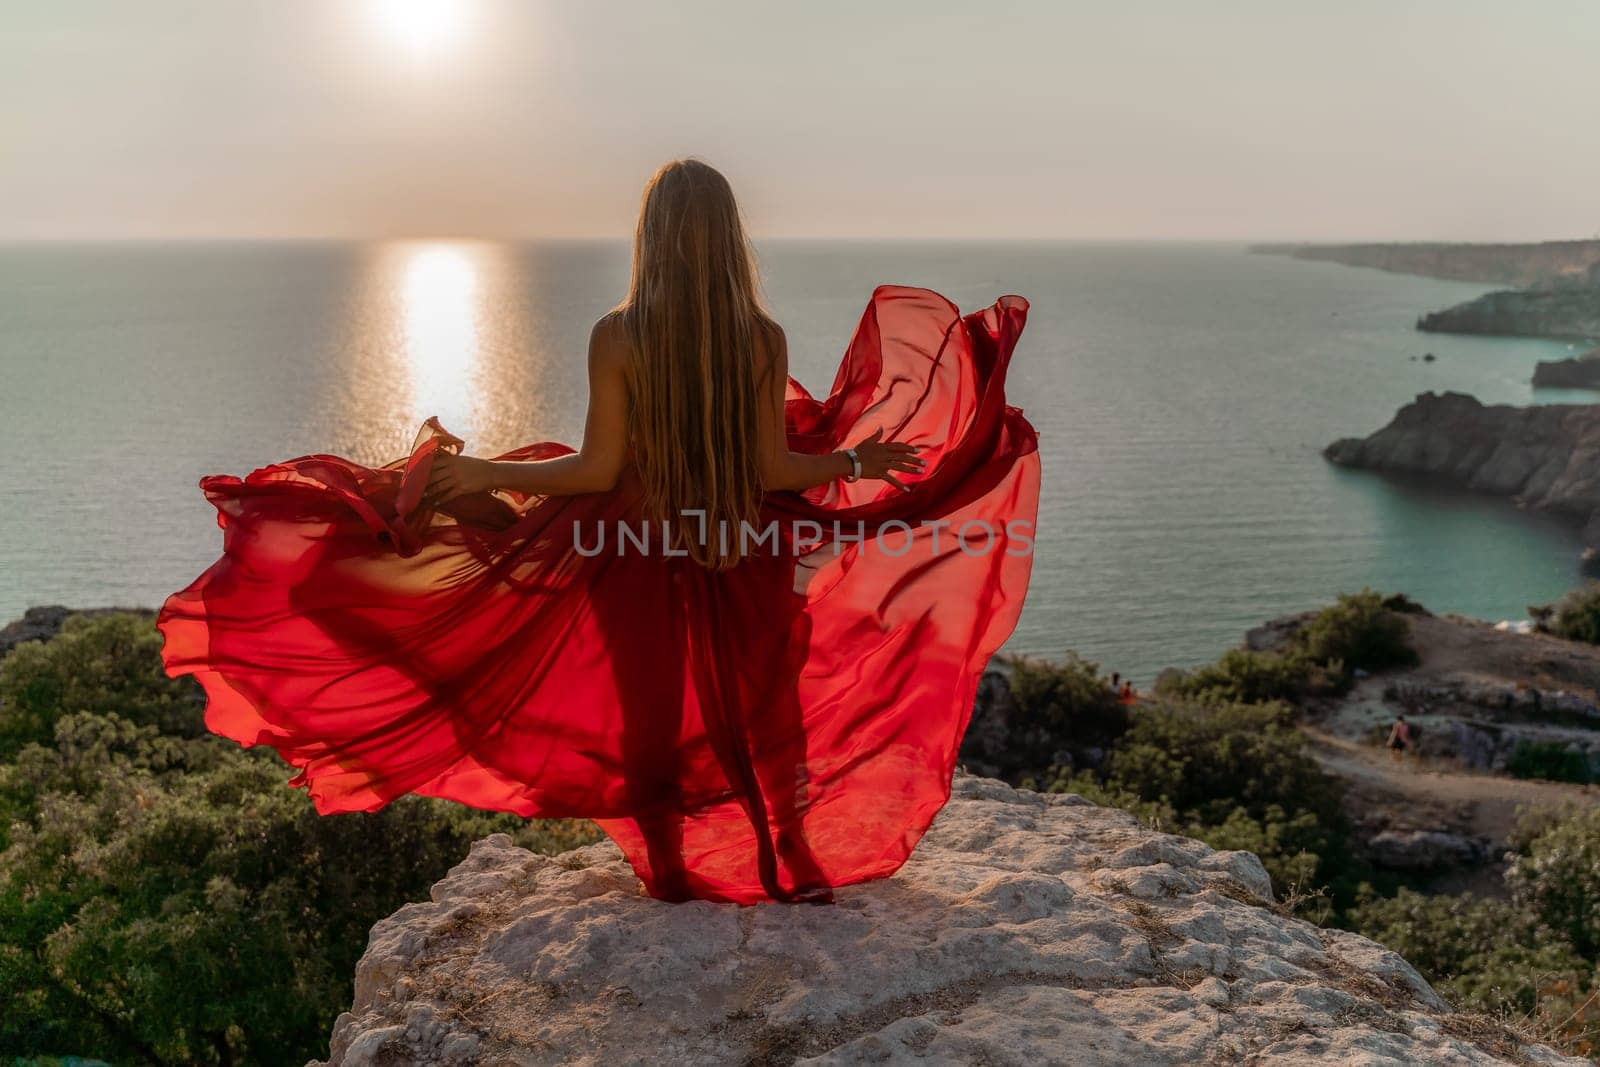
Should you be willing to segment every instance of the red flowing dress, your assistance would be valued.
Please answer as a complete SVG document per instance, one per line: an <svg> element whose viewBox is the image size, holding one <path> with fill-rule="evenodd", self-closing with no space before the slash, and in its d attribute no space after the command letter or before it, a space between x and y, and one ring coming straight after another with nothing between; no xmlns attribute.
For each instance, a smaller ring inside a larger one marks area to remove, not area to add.
<svg viewBox="0 0 1600 1067"><path fill-rule="evenodd" d="M662 552L660 540L641 551L640 482L628 468L613 491L564 498L485 492L431 508L422 497L433 455L463 444L429 419L408 457L377 469L318 454L199 483L218 511L225 554L188 587L167 599L159 619L168 674L197 676L207 695L207 727L246 746L268 744L294 767L320 813L373 810L409 792L532 817L591 817L617 842L652 895L743 902L786 899L895 872L944 803L982 669L1016 624L1028 582L1039 481L1035 430L1004 398L1005 372L1029 305L1013 295L968 316L930 290L883 286L874 292L826 399L816 400L791 379L785 411L790 449L816 454L844 447L882 427L886 439L921 445L928 467L902 492L882 481L836 482L803 493L769 493L748 559L722 572ZM541 442L499 458L537 460L572 450Z"/></svg>

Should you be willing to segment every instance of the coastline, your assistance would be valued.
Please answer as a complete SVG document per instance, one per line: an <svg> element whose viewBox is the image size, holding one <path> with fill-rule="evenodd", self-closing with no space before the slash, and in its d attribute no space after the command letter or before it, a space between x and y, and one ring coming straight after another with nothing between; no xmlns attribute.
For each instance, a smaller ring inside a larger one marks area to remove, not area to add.
<svg viewBox="0 0 1600 1067"><path fill-rule="evenodd" d="M1600 239L1507 244L1430 242L1374 244L1259 244L1248 247L1251 253L1327 262L1417 276L1507 286L1453 306L1420 314L1416 329L1424 332L1536 338L1593 343L1600 339Z"/></svg>
<svg viewBox="0 0 1600 1067"><path fill-rule="evenodd" d="M1324 458L1338 466L1429 478L1471 491L1509 498L1516 506L1556 514L1580 526L1584 561L1593 561L1600 550L1600 405L1486 405L1466 393L1429 391L1400 408L1388 424L1367 436L1340 438L1323 449ZM1418 243L1326 245L1253 245L1249 252L1439 278L1514 285L1441 310L1420 314L1415 327L1422 332L1562 340L1592 345L1600 335L1600 239L1510 244ZM1539 362L1530 381L1535 388L1600 388L1600 348L1569 359Z"/></svg>

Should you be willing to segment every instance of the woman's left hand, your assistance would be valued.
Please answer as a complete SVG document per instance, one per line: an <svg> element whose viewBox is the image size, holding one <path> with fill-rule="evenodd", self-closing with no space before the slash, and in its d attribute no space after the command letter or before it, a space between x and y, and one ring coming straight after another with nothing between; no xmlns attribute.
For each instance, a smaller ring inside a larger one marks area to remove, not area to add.
<svg viewBox="0 0 1600 1067"><path fill-rule="evenodd" d="M437 506L459 496L488 491L495 488L493 475L494 465L492 461L440 451L434 456L425 497Z"/></svg>

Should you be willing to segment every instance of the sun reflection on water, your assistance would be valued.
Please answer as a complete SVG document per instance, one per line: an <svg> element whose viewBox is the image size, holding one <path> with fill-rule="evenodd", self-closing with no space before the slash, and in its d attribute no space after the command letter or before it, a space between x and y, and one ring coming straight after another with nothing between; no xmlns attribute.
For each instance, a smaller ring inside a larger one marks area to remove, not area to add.
<svg viewBox="0 0 1600 1067"><path fill-rule="evenodd" d="M430 244L408 249L400 292L403 336L411 385L412 423L436 414L446 428L470 438L476 437L473 388L480 358L481 281L479 267L470 247L454 245Z"/></svg>
<svg viewBox="0 0 1600 1067"><path fill-rule="evenodd" d="M339 334L333 344L334 380L308 415L304 432L319 448L374 465L394 460L407 452L423 419L436 415L446 429L466 439L469 454L492 455L539 440L559 439L580 432L586 381L583 343L601 301L573 288L564 275L546 270L538 252L503 243L463 241L408 241L371 244L356 251Z"/></svg>

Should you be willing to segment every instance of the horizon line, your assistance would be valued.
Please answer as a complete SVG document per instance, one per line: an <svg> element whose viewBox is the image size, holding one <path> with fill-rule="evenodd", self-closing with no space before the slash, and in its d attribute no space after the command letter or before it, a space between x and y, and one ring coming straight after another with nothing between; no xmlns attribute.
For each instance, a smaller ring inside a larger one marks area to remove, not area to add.
<svg viewBox="0 0 1600 1067"><path fill-rule="evenodd" d="M1040 236L803 234L783 233L753 235L750 240L758 245L764 241L837 243L974 244L978 243L1032 245L1071 244L1124 245L1157 244L1279 246L1352 245L1527 245L1600 241L1600 236L1506 239L1344 237L1336 238L1194 237L1172 236L1132 237ZM154 236L132 235L86 236L0 236L0 246L38 245L185 244L372 244L435 243L440 244L627 243L632 241L632 233L584 235L522 235L488 236L459 234L371 235L261 235L235 234Z"/></svg>

